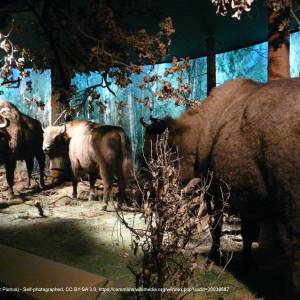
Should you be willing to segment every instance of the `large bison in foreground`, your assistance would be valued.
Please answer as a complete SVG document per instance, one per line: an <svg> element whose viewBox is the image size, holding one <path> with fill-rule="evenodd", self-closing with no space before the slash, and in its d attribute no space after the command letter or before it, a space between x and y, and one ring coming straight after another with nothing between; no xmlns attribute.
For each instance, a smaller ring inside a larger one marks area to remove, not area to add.
<svg viewBox="0 0 300 300"><path fill-rule="evenodd" d="M12 104L6 101L0 101L0 164L4 164L6 172L6 176L9 187L10 198L14 193L13 189L14 179L14 173L16 166L16 161L21 160L25 160L28 174L28 187L30 187L31 181L31 177L34 161L34 157L36 158L39 164L40 174L40 182L41 186L44 186L44 176L45 156L42 149L43 137L43 131L40 122L30 117L23 114Z"/></svg>
<svg viewBox="0 0 300 300"><path fill-rule="evenodd" d="M282 246L289 259L296 293L300 298L300 145L300 79L276 80L263 85L250 80L237 80L229 82L220 87L215 88L203 104L197 109L189 109L183 116L176 120L169 118L161 120L153 120L152 125L146 126L146 145L153 138L168 128L170 141L178 147L179 155L182 159L180 166L180 176L183 182L195 177L205 176L208 170L213 171L215 180L212 192L218 199L220 182L227 182L231 188L230 208L234 213L238 213L242 220L242 232L245 252L250 252L253 239L253 227L262 222L278 229ZM213 240L212 253L218 250L220 243L220 233L221 221L213 231Z"/></svg>
<svg viewBox="0 0 300 300"><path fill-rule="evenodd" d="M73 174L73 198L77 197L77 179L84 174L89 174L90 190L89 200L94 199L94 185L100 173L104 186L104 205L103 210L107 208L108 199L112 189L114 177L118 179L119 193L119 198L125 200L125 190L127 178L130 173L130 149L129 140L124 131L121 127L98 124L84 120L76 120L67 123L61 126L51 126L45 129L43 149L50 158L59 157L65 157L67 152L71 162L71 166Z"/></svg>

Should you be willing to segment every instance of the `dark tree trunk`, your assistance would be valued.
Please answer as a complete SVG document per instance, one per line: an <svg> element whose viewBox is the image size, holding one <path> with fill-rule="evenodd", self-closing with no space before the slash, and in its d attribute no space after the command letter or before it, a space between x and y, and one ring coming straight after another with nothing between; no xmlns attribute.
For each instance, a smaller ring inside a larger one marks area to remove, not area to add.
<svg viewBox="0 0 300 300"><path fill-rule="evenodd" d="M268 79L272 80L290 77L289 48L290 44L289 21L290 17L290 0L280 0L281 6L280 10L275 10L271 7L269 8L268 29L269 27L268 47L269 45L268 56Z"/></svg>
<svg viewBox="0 0 300 300"><path fill-rule="evenodd" d="M66 82L66 78L63 78L64 75L60 72L63 70L57 66L53 66L51 70L52 93L51 100L51 125L60 125L64 123L64 116L60 117L67 106L67 92L69 87L70 81ZM57 158L50 160L50 166L51 176L54 182L62 182L71 179L71 171L69 157L64 158Z"/></svg>
<svg viewBox="0 0 300 300"><path fill-rule="evenodd" d="M214 39L211 37L210 36L207 40L207 94L208 96L210 92L216 85L216 63L215 48Z"/></svg>

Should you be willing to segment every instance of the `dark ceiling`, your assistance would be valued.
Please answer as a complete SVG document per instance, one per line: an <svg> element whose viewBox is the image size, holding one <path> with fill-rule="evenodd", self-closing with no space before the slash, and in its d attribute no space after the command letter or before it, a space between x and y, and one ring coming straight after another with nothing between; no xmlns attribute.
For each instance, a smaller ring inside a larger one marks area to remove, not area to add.
<svg viewBox="0 0 300 300"><path fill-rule="evenodd" d="M206 56L206 40L211 34L215 39L217 53L252 45L266 40L268 35L267 20L267 8L264 4L265 0L255 0L252 8L251 13L244 13L240 20L229 17L216 16L216 11L210 0L185 0L139 1L126 1L122 7L122 1L117 1L116 8L119 6L120 19L130 28L136 29L140 27L152 28L156 28L159 21L168 16L171 16L173 21L176 32L173 38L173 43L170 54L179 57L183 57L188 56L193 57ZM129 8L127 11L126 6Z"/></svg>
<svg viewBox="0 0 300 300"><path fill-rule="evenodd" d="M261 42L266 41L268 33L267 26L267 13L266 0L255 0L250 13L244 13L240 20L229 17L216 16L215 9L210 0L112 0L108 2L112 7L119 20L128 30L132 31L144 28L153 32L157 31L159 21L168 16L172 17L176 32L173 38L170 54L165 60L170 60L172 56L183 57L188 56L192 58L206 55L206 39L210 36L215 37L216 47L216 52L219 53L252 45ZM10 9L22 9L27 0L0 0L0 16L2 11L6 11ZM19 13L15 14L16 21L20 17L23 24L30 23L30 17L24 21L24 15ZM40 45L40 41L32 41L34 45ZM72 0L71 4L79 1L82 5L82 0ZM291 24L291 30L296 30L295 24ZM0 28L4 21L0 19ZM32 39L36 39L33 35Z"/></svg>

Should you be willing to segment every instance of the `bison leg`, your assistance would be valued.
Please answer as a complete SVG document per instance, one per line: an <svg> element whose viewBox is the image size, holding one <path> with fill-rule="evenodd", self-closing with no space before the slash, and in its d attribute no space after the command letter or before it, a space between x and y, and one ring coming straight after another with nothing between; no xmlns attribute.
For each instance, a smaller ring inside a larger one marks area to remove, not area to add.
<svg viewBox="0 0 300 300"><path fill-rule="evenodd" d="M72 176L72 184L73 190L72 195L73 199L77 199L77 193L78 195L77 190L78 181L76 176Z"/></svg>
<svg viewBox="0 0 300 300"><path fill-rule="evenodd" d="M112 190L113 182L113 177L110 171L108 166L104 163L101 163L100 166L100 174L103 181L104 188L103 201L104 203L103 208L104 212L107 208L109 198Z"/></svg>
<svg viewBox="0 0 300 300"><path fill-rule="evenodd" d="M31 177L33 169L34 163L33 158L30 158L25 160L26 164L28 177L27 182L27 188L29 189L31 185Z"/></svg>
<svg viewBox="0 0 300 300"><path fill-rule="evenodd" d="M9 188L9 198L12 198L14 194L13 186L14 184L14 173L16 166L16 162L15 160L10 158L5 164L6 176L7 181Z"/></svg>
<svg viewBox="0 0 300 300"><path fill-rule="evenodd" d="M104 188L103 201L104 203L103 208L104 212L107 208L109 199L111 194L112 188L112 180L111 182L108 178L107 182L103 177Z"/></svg>
<svg viewBox="0 0 300 300"><path fill-rule="evenodd" d="M127 200L125 191L126 187L126 179L124 177L122 169L122 165L119 169L119 172L117 172L118 186L119 189L117 197L119 204L121 204L123 200L124 201L128 204L129 201Z"/></svg>
<svg viewBox="0 0 300 300"><path fill-rule="evenodd" d="M216 211L214 217L211 228L212 244L208 257L209 261L213 261L220 262L220 239L222 231L223 219L223 215L222 211Z"/></svg>
<svg viewBox="0 0 300 300"><path fill-rule="evenodd" d="M43 189L45 186L44 177L45 161L45 155L43 151L42 151L36 155L36 159L37 159L39 165L40 181L40 185Z"/></svg>
<svg viewBox="0 0 300 300"><path fill-rule="evenodd" d="M95 183L97 179L97 174L89 174L90 189L89 196L89 201L95 200L96 196L95 195Z"/></svg>
<svg viewBox="0 0 300 300"><path fill-rule="evenodd" d="M256 240L258 239L259 233L259 224L256 222L251 221L243 219L242 218L241 227L241 233L243 241L243 251L245 259L248 263L252 261L252 243Z"/></svg>
<svg viewBox="0 0 300 300"><path fill-rule="evenodd" d="M284 250L286 259L290 262L288 264L289 268L287 276L291 276L291 278L288 278L289 282L288 283L288 289L292 295L287 299L300 299L300 217L299 219L300 213L296 214L288 220L283 223L278 223L278 225L280 240Z"/></svg>
<svg viewBox="0 0 300 300"><path fill-rule="evenodd" d="M220 195L219 189L214 188L212 193L216 196L211 198L213 199L207 199L207 209L210 215L213 215L213 220L211 223L211 228L212 244L208 257L208 262L214 261L220 263L220 257L221 259L220 250L220 240L222 231L223 219L223 200L222 195ZM212 208L212 204L214 204L214 207Z"/></svg>

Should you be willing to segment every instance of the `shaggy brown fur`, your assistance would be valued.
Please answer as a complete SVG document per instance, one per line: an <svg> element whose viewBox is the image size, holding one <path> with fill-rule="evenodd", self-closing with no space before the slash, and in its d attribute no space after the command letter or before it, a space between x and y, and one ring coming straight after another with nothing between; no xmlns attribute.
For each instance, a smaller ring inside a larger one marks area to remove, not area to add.
<svg viewBox="0 0 300 300"><path fill-rule="evenodd" d="M213 171L215 178L224 181L230 185L231 189L230 208L235 212L241 215L243 226L242 230L245 252L250 251L253 237L250 230L254 223L264 222L278 227L283 248L290 259L295 289L300 297L300 161L299 157L300 147L300 79L275 80L265 85L248 80L235 80L213 90L211 94L199 109L187 111L182 117L176 120L167 119L156 122L146 130L146 139L149 129L152 136L162 128L169 128L172 142L178 146L180 155L182 159L180 172L182 180L205 175L208 170ZM214 245L212 250L216 251L219 246L220 226L213 233ZM218 182L214 194L218 195Z"/></svg>
<svg viewBox="0 0 300 300"><path fill-rule="evenodd" d="M30 117L23 114L12 104L6 101L0 101L0 111L1 121L8 120L8 126L0 130L0 163L5 165L7 181L9 186L10 195L13 196L14 173L17 160L25 160L28 173L28 187L30 187L31 181L31 176L33 168L34 157L36 157L39 164L40 172L40 182L41 186L44 186L44 176L45 156L42 149L43 137L43 131L40 122Z"/></svg>
<svg viewBox="0 0 300 300"><path fill-rule="evenodd" d="M96 179L100 173L104 186L104 200L105 204L104 209L106 208L109 196L111 192L113 183L114 176L118 179L119 191L119 197L124 200L126 183L130 170L130 152L129 141L124 131L121 127L114 126L102 125L83 120L83 121L76 120L66 124L66 128L63 126L53 126L46 128L44 136L44 144L43 148L50 157L58 157L62 146L65 152L67 146L73 174L73 197L77 198L77 178L85 173L89 174L90 186L90 194L89 199L94 198L94 186Z"/></svg>

